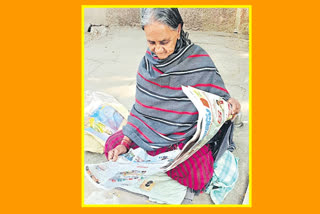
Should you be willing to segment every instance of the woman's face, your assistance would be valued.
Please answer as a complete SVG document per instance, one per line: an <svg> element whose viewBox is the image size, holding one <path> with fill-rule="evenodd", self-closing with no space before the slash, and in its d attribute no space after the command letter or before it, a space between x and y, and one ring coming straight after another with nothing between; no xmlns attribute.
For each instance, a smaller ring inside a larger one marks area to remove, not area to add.
<svg viewBox="0 0 320 214"><path fill-rule="evenodd" d="M173 30L166 25L158 22L154 22L143 27L146 35L146 37L148 44L150 50L156 54L159 59L164 59L174 52L177 40L180 36L181 25L180 24L177 30Z"/></svg>

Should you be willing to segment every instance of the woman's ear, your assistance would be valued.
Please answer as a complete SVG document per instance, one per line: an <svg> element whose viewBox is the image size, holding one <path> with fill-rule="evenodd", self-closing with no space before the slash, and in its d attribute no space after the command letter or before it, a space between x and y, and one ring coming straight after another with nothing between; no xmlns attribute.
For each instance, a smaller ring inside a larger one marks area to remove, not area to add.
<svg viewBox="0 0 320 214"><path fill-rule="evenodd" d="M181 24L179 24L178 27L178 39L180 39L181 31Z"/></svg>

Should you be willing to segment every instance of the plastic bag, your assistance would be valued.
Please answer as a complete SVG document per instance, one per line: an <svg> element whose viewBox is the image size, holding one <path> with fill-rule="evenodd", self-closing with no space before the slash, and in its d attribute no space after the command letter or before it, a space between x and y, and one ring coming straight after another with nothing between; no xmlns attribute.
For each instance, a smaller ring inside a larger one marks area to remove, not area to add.
<svg viewBox="0 0 320 214"><path fill-rule="evenodd" d="M89 151L99 153L103 153L104 149L104 145L109 136L122 128L126 123L126 119L128 116L128 112L123 105L118 102L115 98L110 95L101 92L91 91L85 91L84 106L84 125L85 129L84 136L84 147L85 151Z"/></svg>

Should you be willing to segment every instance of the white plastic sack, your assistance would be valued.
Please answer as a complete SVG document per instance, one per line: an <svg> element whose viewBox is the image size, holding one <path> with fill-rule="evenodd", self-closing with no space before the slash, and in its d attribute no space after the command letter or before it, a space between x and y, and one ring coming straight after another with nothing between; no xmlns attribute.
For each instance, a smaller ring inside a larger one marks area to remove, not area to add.
<svg viewBox="0 0 320 214"><path fill-rule="evenodd" d="M128 116L128 112L124 106L118 102L115 98L110 95L101 92L89 91L85 91L84 106L84 145L84 150L97 153L104 153L104 145L109 136L122 128L126 124L126 120Z"/></svg>

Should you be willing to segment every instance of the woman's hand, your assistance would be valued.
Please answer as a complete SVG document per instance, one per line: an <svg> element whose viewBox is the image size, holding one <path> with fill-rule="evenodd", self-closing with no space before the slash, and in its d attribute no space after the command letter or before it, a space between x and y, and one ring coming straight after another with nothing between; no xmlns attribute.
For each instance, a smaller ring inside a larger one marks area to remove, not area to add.
<svg viewBox="0 0 320 214"><path fill-rule="evenodd" d="M113 149L108 152L108 160L117 161L119 155L123 154L127 152L127 148L123 145L121 144L117 146Z"/></svg>
<svg viewBox="0 0 320 214"><path fill-rule="evenodd" d="M232 113L232 118L233 120L236 115L237 114L240 112L241 106L239 102L235 99L234 98L230 98L227 102L231 104L232 106L232 110L231 115Z"/></svg>

